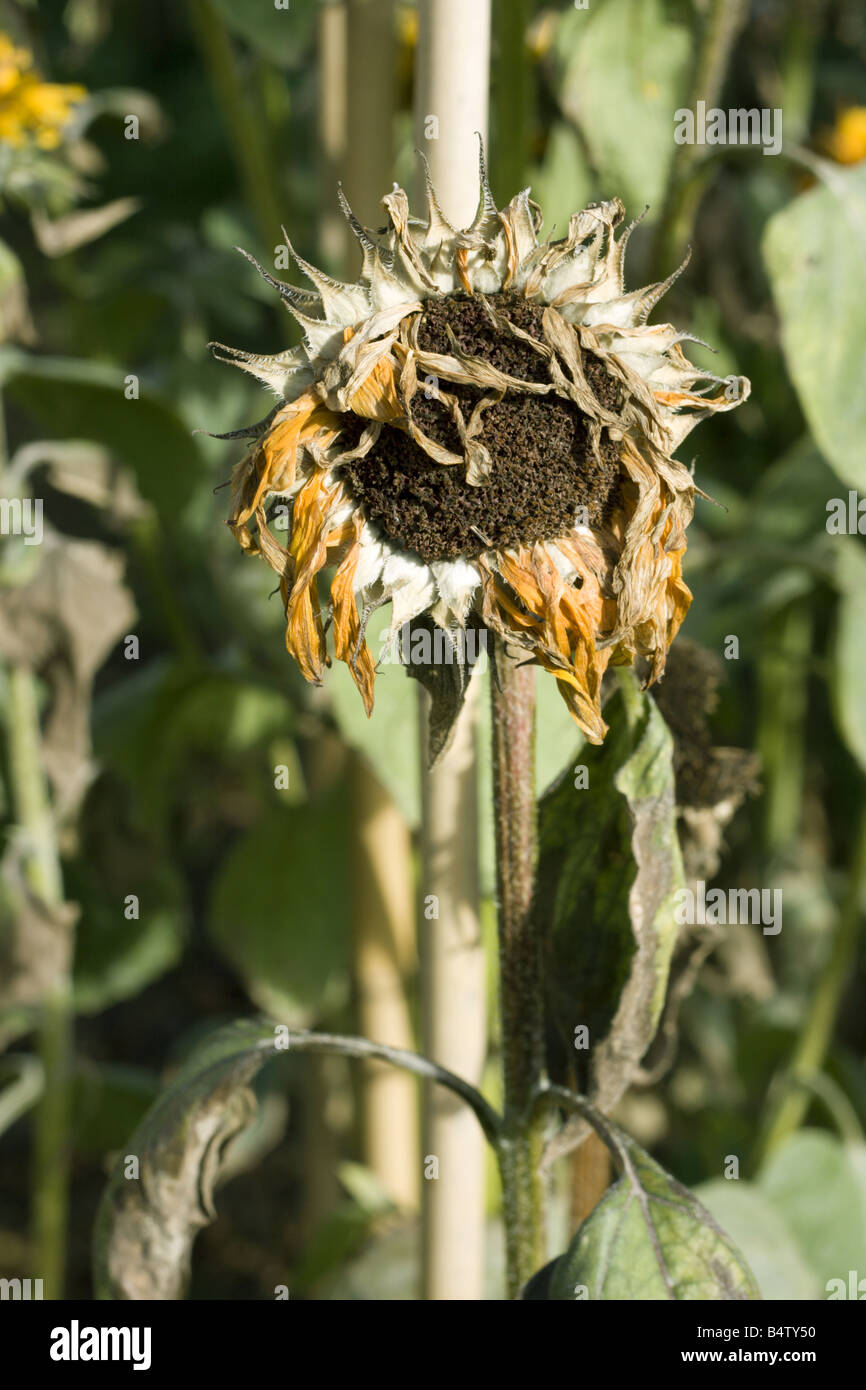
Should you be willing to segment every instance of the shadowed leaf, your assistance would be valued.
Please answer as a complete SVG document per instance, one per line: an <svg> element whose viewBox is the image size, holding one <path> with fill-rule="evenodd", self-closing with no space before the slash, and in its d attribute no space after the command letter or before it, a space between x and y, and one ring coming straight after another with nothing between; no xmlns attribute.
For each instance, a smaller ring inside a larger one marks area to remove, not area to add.
<svg viewBox="0 0 866 1390"><path fill-rule="evenodd" d="M166 516L172 516L189 497L202 472L203 459L195 440L171 406L142 387L139 399L126 399L126 374L121 369L96 362L30 355L13 348L4 348L0 354L0 378L12 400L54 438L92 439L106 446L133 469L140 493Z"/></svg>
<svg viewBox="0 0 866 1390"><path fill-rule="evenodd" d="M619 692L604 710L611 729L602 747L583 747L579 765L587 769L588 786L581 788L570 770L540 802L537 918L544 944L547 1006L554 1054L551 1058L552 1071L568 1075L568 1064L577 1068L581 1089L588 1087L598 1107L606 1113L619 1099L653 1038L660 1017L677 929L674 917L675 894L684 881L676 830L672 739L655 702L634 690L627 702ZM575 1027L588 1028L589 1051L575 1049Z"/></svg>
<svg viewBox="0 0 866 1390"><path fill-rule="evenodd" d="M133 1134L117 1162L99 1208L94 1237L94 1278L98 1298L128 1300L169 1300L183 1298L188 1283L192 1245L197 1231L216 1219L213 1198L226 1145L252 1122L257 1104L249 1087L262 1066L276 1056L274 1026L243 1020L215 1032L197 1048ZM139 1176L125 1176L130 1157L138 1159Z"/></svg>

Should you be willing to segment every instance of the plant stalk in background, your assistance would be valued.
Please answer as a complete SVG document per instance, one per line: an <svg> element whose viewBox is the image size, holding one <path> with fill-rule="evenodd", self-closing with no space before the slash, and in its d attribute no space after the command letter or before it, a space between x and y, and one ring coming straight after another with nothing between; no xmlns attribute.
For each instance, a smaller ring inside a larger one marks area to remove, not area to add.
<svg viewBox="0 0 866 1390"><path fill-rule="evenodd" d="M281 210L271 170L271 162L263 123L258 116L242 80L232 39L217 9L207 0L189 0L194 32L201 51L214 93L215 104L225 122L239 176L250 207L255 215L258 234L264 249L271 248L281 223Z"/></svg>
<svg viewBox="0 0 866 1390"><path fill-rule="evenodd" d="M703 151L698 145L683 144L677 146L668 184L666 196L654 241L652 256L653 275L661 278L682 256L691 231L705 184L700 162ZM733 47L748 16L748 0L710 0L700 30L688 105L694 111L698 100L704 101L708 109L716 105L721 92Z"/></svg>
<svg viewBox="0 0 866 1390"><path fill-rule="evenodd" d="M486 1052L486 969L479 917L476 739L477 692L471 688L451 745L433 770L423 769L423 814L420 897L438 902L438 918L420 917L423 1050L436 1061L474 1082L480 1080ZM421 0L415 90L416 145L426 153L443 211L455 226L467 226L475 211L478 193L476 132L487 132L491 0ZM430 1083L424 1090L423 1154L437 1158L440 1178L423 1183L423 1297L429 1300L452 1299L477 1301L483 1298L484 1252L485 1159L483 1139L471 1113ZM420 694L421 756L426 759L426 693Z"/></svg>

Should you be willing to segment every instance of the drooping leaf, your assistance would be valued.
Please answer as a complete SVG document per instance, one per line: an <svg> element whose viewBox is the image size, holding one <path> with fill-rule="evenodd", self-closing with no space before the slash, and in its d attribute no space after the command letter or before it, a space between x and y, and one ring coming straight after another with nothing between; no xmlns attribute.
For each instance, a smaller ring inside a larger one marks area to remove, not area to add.
<svg viewBox="0 0 866 1390"><path fill-rule="evenodd" d="M798 197L769 220L763 243L763 253L781 322L782 345L795 388L818 447L842 479L852 487L866 490L866 461L861 444L866 430L866 401L861 382L862 343L866 337L866 165L843 169L826 163L821 184Z"/></svg>
<svg viewBox="0 0 866 1390"><path fill-rule="evenodd" d="M619 1134L624 1160L624 1173L581 1226L566 1253L558 1261L551 1277L549 1297L554 1300L690 1300L719 1301L760 1299L758 1286L742 1255L697 1199L627 1136Z"/></svg>
<svg viewBox="0 0 866 1390"><path fill-rule="evenodd" d="M673 112L684 104L688 82L691 43L688 27L674 16L673 7L661 0L607 0L586 10L569 7L563 10L554 44L554 58L562 107L581 132L592 165L602 178L601 197L620 196L634 216L650 203L650 217L658 214L675 148Z"/></svg>
<svg viewBox="0 0 866 1390"><path fill-rule="evenodd" d="M276 1056L274 1026L242 1020L212 1034L193 1053L133 1134L113 1170L98 1212L94 1236L94 1281L99 1299L164 1300L183 1298L188 1283L192 1245L197 1231L215 1219L213 1197L226 1144L251 1123L256 1105L250 1085L264 1064Z"/></svg>
<svg viewBox="0 0 866 1390"><path fill-rule="evenodd" d="M0 655L5 661L27 666L48 681L51 697L43 738L45 764L55 797L54 817L64 822L73 818L93 774L90 740L90 703L93 680L111 650L136 616L132 598L123 581L123 563L116 552L96 542L75 540L48 530L39 549L40 565L29 583L18 585L5 594L0 612Z"/></svg>
<svg viewBox="0 0 866 1390"><path fill-rule="evenodd" d="M544 947L547 1006L552 1033L558 1034L559 1054L553 1070L562 1073L566 1056L577 1069L581 1088L589 1087L598 1107L607 1112L617 1101L652 1040L660 1018L677 928L674 916L675 895L684 880L676 829L672 738L654 701L634 690L628 701L619 692L604 709L611 728L602 746L582 749L577 767L586 769L588 786L577 785L584 775L570 769L540 802L537 920ZM580 1025L588 1028L588 1053L574 1033Z"/></svg>
<svg viewBox="0 0 866 1390"><path fill-rule="evenodd" d="M433 659L421 661L414 660L406 666L406 674L421 685L428 693L426 747L423 751L427 766L432 767L447 751L451 744L457 723L465 704L475 667L473 661L461 660L449 634L435 624L429 615L423 613L409 625L408 645L414 654L416 634L427 639L424 645ZM480 622L471 617L467 625L468 645L475 640L484 641L486 633ZM482 649L469 647L471 656Z"/></svg>

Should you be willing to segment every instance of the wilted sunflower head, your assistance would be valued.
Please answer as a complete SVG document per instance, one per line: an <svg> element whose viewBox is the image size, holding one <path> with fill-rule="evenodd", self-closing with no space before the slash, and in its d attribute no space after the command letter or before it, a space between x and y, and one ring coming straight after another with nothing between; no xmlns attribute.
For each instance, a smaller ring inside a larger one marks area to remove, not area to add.
<svg viewBox="0 0 866 1390"><path fill-rule="evenodd" d="M249 452L233 471L230 526L245 551L263 555L279 575L287 618L286 644L308 681L319 683L329 659L316 575L335 564L329 606L335 656L347 665L370 713L376 669L364 637L368 617L380 604L392 603L391 638L407 624L423 623L447 634L459 674L448 682L448 709L439 711L435 752L445 745L469 675L460 662L467 627L492 631L553 675L576 722L594 744L604 739L600 686L607 666L641 660L647 685L658 678L691 596L680 575L695 490L691 473L671 456L700 418L746 399L750 384L743 378L722 381L692 366L679 346L689 335L645 320L674 279L625 294L622 262L631 227L615 237L624 212L617 198L573 215L565 239L539 243L540 211L525 190L498 212L488 185L482 150L479 209L471 226L458 232L444 219L428 176L426 220L410 219L406 193L397 187L382 200L390 223L381 242L359 225L340 192L342 208L362 248L363 264L357 284L338 283L295 255L315 290L305 293L260 271L279 292L304 332L303 347L271 357L213 346L278 392L280 403L254 431ZM284 549L268 526L271 503L289 508L289 544ZM431 676L428 684L442 699L443 683Z"/></svg>

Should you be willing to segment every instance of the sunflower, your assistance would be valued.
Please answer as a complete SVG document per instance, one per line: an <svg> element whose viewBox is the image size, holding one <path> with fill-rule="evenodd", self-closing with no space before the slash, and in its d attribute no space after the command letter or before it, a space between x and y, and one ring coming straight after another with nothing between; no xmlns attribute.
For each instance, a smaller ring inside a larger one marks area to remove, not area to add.
<svg viewBox="0 0 866 1390"><path fill-rule="evenodd" d="M76 84L45 83L32 65L32 54L27 50L16 46L7 34L0 32L0 142L17 149L32 144L43 150L55 149L62 143L64 130L73 115L75 107L83 101L87 94L85 88Z"/></svg>
<svg viewBox="0 0 866 1390"><path fill-rule="evenodd" d="M258 426L240 433L252 443L232 474L230 527L245 551L263 556L278 574L287 618L286 645L307 680L319 684L330 661L325 631L332 623L334 655L347 664L369 714L373 706L376 666L365 639L368 618L384 602L392 605L389 640L418 625L444 642L447 656L416 671L438 701L434 755L446 745L471 672L466 633L494 634L554 677L574 719L592 743L602 742L601 685L608 665L639 663L645 685L657 680L691 598L681 573L696 488L691 472L671 456L700 419L745 400L750 386L744 378L714 378L689 362L679 345L690 336L646 318L683 268L661 283L626 294L622 262L633 224L617 235L625 211L618 198L590 206L571 217L567 237L539 242L542 214L525 189L499 212L489 189L482 148L479 207L472 225L459 232L444 218L428 173L426 219L410 218L407 194L397 186L383 200L389 225L377 235L360 226L339 189L341 203L364 259L357 284L339 283L291 252L314 289L304 292L256 268L278 291L303 331L303 346L271 357L213 345L216 353L274 389L280 402ZM289 516L289 545L281 545L270 526L277 507ZM318 597L317 575L334 565L326 613Z"/></svg>

